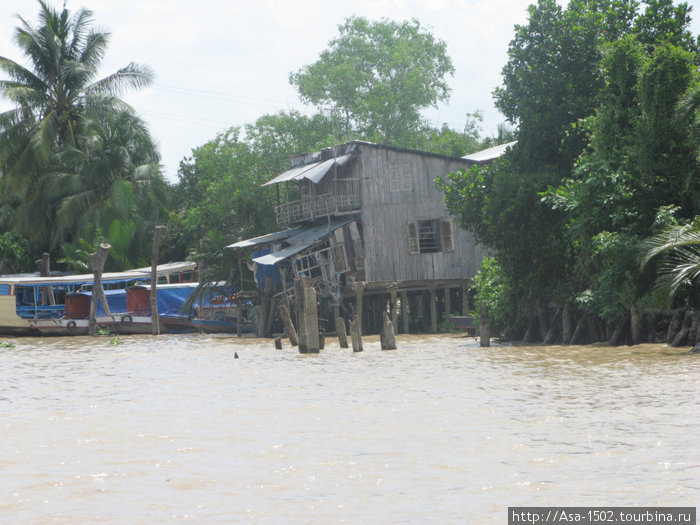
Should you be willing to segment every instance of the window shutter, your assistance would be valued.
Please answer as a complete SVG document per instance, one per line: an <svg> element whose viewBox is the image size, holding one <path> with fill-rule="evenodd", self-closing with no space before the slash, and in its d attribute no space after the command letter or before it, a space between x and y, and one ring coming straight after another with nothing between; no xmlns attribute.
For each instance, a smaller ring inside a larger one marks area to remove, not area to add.
<svg viewBox="0 0 700 525"><path fill-rule="evenodd" d="M453 224L451 219L447 218L448 219L440 219L440 230L442 249L443 252L450 252L454 251L453 228Z"/></svg>
<svg viewBox="0 0 700 525"><path fill-rule="evenodd" d="M406 225L408 226L408 246L409 254L416 254L420 253L420 249L418 231L418 226L416 222L410 222Z"/></svg>

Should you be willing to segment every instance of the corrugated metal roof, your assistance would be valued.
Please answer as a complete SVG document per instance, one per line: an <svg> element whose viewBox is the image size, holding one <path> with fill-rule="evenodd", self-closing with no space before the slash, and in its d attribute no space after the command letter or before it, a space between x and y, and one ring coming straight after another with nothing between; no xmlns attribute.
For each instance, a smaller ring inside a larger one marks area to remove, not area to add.
<svg viewBox="0 0 700 525"><path fill-rule="evenodd" d="M298 232L288 237L286 241L289 245L281 250L252 259L256 263L265 265L274 264L290 257L312 246L325 238L337 229L351 222L351 219L331 222L331 224L321 224L302 228L298 228Z"/></svg>
<svg viewBox="0 0 700 525"><path fill-rule="evenodd" d="M258 257L252 259L255 263L263 265L273 265L287 258L296 254L313 245L313 242L306 242L308 243L297 244L283 249L277 252L268 254Z"/></svg>
<svg viewBox="0 0 700 525"><path fill-rule="evenodd" d="M461 158L475 162L484 162L495 159L503 155L509 147L511 147L517 143L517 141L513 141L508 143L499 145L479 151L463 157Z"/></svg>
<svg viewBox="0 0 700 525"><path fill-rule="evenodd" d="M262 185L265 186L289 181L307 179L317 185L334 165L342 166L352 159L357 153L352 152L338 157L334 157L320 162L316 162L292 168L275 177Z"/></svg>
<svg viewBox="0 0 700 525"><path fill-rule="evenodd" d="M285 230L268 234L245 240L239 241L233 244L226 246L228 248L239 248L259 246L259 245L281 241L286 239L295 233L299 232L300 228L292 228L294 229Z"/></svg>

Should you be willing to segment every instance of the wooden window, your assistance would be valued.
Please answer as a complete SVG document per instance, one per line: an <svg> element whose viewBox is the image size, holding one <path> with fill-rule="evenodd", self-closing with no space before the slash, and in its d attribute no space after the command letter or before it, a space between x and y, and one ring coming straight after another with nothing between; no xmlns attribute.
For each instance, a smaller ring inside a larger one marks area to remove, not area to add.
<svg viewBox="0 0 700 525"><path fill-rule="evenodd" d="M426 219L408 223L408 246L410 254L429 253L450 252L454 251L454 245L453 224L451 219L447 218L441 219Z"/></svg>
<svg viewBox="0 0 700 525"><path fill-rule="evenodd" d="M408 226L408 249L410 254L416 254L420 253L419 239L418 232L418 222L409 222L407 226Z"/></svg>
<svg viewBox="0 0 700 525"><path fill-rule="evenodd" d="M441 244L439 220L431 219L427 220L418 220L418 235L419 239L420 253L436 253L441 251Z"/></svg>
<svg viewBox="0 0 700 525"><path fill-rule="evenodd" d="M445 252L450 252L454 251L453 228L453 224L451 218L444 218L440 220L440 232L442 251Z"/></svg>
<svg viewBox="0 0 700 525"><path fill-rule="evenodd" d="M405 160L403 161L394 160L389 162L387 169L390 187L390 191L411 191L413 188L413 179L410 162Z"/></svg>

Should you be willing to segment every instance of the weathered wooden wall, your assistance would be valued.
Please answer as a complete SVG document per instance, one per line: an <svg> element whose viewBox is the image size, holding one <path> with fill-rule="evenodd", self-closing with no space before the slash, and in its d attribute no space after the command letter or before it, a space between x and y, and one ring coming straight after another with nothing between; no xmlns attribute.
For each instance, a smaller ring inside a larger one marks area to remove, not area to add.
<svg viewBox="0 0 700 525"><path fill-rule="evenodd" d="M409 254L408 223L416 220L449 218L442 192L438 191L435 184L436 177L470 166L468 161L395 149L390 149L360 143L360 156L357 160L362 192L362 211L361 220L365 253L365 280L370 281L419 280L428 279L470 278L474 276L486 251L474 243L472 234L454 225L454 252Z"/></svg>

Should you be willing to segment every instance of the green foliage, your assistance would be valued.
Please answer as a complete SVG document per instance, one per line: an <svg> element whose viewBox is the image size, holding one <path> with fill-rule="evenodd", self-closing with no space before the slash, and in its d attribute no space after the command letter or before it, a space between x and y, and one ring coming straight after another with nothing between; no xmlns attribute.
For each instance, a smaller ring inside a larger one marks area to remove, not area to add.
<svg viewBox="0 0 700 525"><path fill-rule="evenodd" d="M118 96L125 88L140 88L151 83L153 75L149 68L132 63L101 79L97 75L108 44L109 34L92 28L92 11L81 9L72 14L67 10L56 11L40 0L39 25L33 26L21 17L13 38L28 66L0 56L0 70L8 78L0 80L0 95L15 105L0 116L0 227L21 234L42 250L57 251L60 246L82 237L92 244L102 231L108 230L115 221L138 224L139 233L132 240L135 247L147 248L144 233L151 230L161 212L165 186L158 167L158 155L145 125Z"/></svg>
<svg viewBox="0 0 700 525"><path fill-rule="evenodd" d="M8 269L12 272L17 273L35 271L34 259L31 255L30 245L26 239L10 232L0 233L0 261L5 261L6 265L6 274Z"/></svg>
<svg viewBox="0 0 700 525"><path fill-rule="evenodd" d="M175 211L170 217L168 234L164 244L164 255L175 260L186 257L192 248L197 247L191 254L197 259L218 267L221 258L231 255L223 248L234 241L273 231L276 225L273 188L260 186L278 169L278 159L265 144L258 147L240 138L240 128L231 128L206 144L193 150L192 156L180 162L179 180L173 204ZM238 268L234 260L230 267ZM227 271L221 267L218 272Z"/></svg>
<svg viewBox="0 0 700 525"><path fill-rule="evenodd" d="M658 278L656 282L656 289L664 294L667 298L671 299L682 291L689 292L696 291L700 282L700 217L696 217L693 221L685 223L678 223L668 217L668 210L662 210L657 217L657 223L666 225L664 229L644 240L640 247L642 254L641 264L643 268L653 260L659 260ZM691 294L693 306L698 306L697 294Z"/></svg>
<svg viewBox="0 0 700 525"><path fill-rule="evenodd" d="M15 347L15 343L11 341L3 341L1 342L0 343L0 348L13 348Z"/></svg>
<svg viewBox="0 0 700 525"><path fill-rule="evenodd" d="M635 0L571 0L565 8L553 0L540 0L529 8L529 23L517 27L503 71L503 85L494 92L497 106L517 128L517 145L490 167L477 167L450 175L441 183L449 211L484 244L496 251L502 274L518 307L511 313L510 326L517 326L523 310L531 310L537 300L562 302L574 299L581 309L613 322L633 304L659 304L657 290L651 286L657 265L649 265L639 272L638 244L663 222L697 216L700 210L697 69L700 58L697 45L688 30L689 8L684 2L674 7L672 0L646 0L642 11ZM688 283L693 259L686 251L684 260L676 258L676 283Z"/></svg>
<svg viewBox="0 0 700 525"><path fill-rule="evenodd" d="M517 313L514 307L513 294L507 277L496 258L486 258L482 260L481 266L474 279L476 315L478 317L484 304L487 308L489 319L489 328L492 334L502 334L512 328L512 322Z"/></svg>
<svg viewBox="0 0 700 525"><path fill-rule="evenodd" d="M329 42L329 48L321 53L317 61L290 75L290 82L299 90L302 100L321 106L330 106L340 111L343 117L343 127L354 134L375 142L413 147L412 139L426 127L420 111L447 99L450 91L444 76L453 74L454 68L446 52L446 44L422 28L417 20L398 22L388 20L372 21L362 17L352 16L339 26L339 36Z"/></svg>

